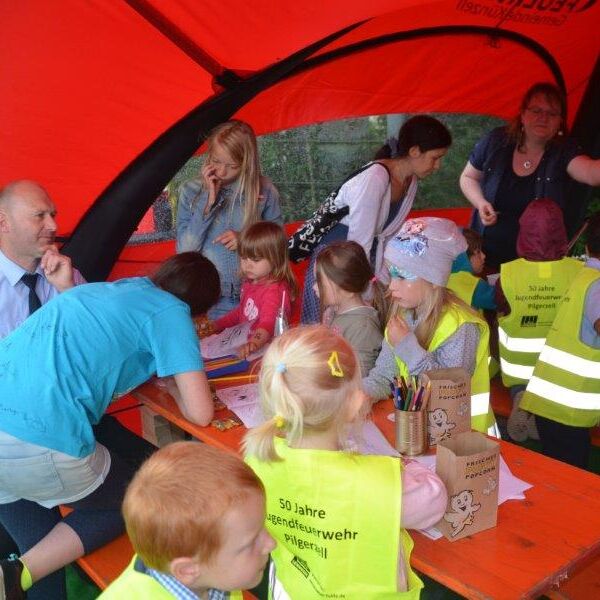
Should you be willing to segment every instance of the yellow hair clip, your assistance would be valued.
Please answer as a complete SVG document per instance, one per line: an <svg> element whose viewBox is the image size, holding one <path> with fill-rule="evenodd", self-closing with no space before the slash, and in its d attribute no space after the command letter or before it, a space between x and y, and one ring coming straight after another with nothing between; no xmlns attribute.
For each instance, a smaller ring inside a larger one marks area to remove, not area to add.
<svg viewBox="0 0 600 600"><path fill-rule="evenodd" d="M281 415L277 415L273 417L274 423L277 429L283 429L285 425L285 420Z"/></svg>
<svg viewBox="0 0 600 600"><path fill-rule="evenodd" d="M337 351L332 351L327 363L330 368L332 376L339 377L344 377L344 373L340 365Z"/></svg>

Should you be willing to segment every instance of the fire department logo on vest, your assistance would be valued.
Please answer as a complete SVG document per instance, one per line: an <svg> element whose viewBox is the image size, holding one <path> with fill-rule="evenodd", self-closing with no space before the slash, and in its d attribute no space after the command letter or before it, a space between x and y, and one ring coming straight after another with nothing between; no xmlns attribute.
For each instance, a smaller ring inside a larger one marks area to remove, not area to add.
<svg viewBox="0 0 600 600"><path fill-rule="evenodd" d="M538 317L537 315L526 315L521 318L521 327L534 327L537 325Z"/></svg>

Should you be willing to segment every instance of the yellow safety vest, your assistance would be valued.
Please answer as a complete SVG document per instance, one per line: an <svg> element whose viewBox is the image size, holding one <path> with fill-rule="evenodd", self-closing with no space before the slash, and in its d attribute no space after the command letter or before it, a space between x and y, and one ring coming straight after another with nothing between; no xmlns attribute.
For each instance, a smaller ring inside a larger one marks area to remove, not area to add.
<svg viewBox="0 0 600 600"><path fill-rule="evenodd" d="M586 345L579 339L587 291L592 284L600 279L600 271L585 266L580 271L564 298L551 327L520 405L525 410L566 425L581 427L590 427L600 423L600 349Z"/></svg>
<svg viewBox="0 0 600 600"><path fill-rule="evenodd" d="M564 258L556 261L535 262L522 259L518 259L502 265L500 278L502 289L511 309L510 314L499 318L498 323L500 362L503 382L506 387L527 383L532 375L535 364L544 344L548 332L555 318L559 305L572 282L583 266L582 262L572 258Z"/></svg>
<svg viewBox="0 0 600 600"><path fill-rule="evenodd" d="M269 583L274 597L298 599L329 598L348 600L417 600L424 585L411 569L409 560L413 542L406 531L400 529L402 488L401 477L401 462L396 458L385 456L366 456L338 451L291 449L283 439L276 438L275 447L281 461L262 462L251 456L245 459L265 485L267 500L267 529L277 541L277 547L272 553L276 578ZM408 592L397 592L398 552L403 554L403 562L407 572Z"/></svg>
<svg viewBox="0 0 600 600"><path fill-rule="evenodd" d="M471 424L473 429L487 434L489 429L495 425L495 418L490 405L490 381L488 364L489 360L489 329L487 323L474 312L466 310L460 306L454 304L444 312L427 350L431 353L436 349L465 323L472 323L478 326L480 335L476 353L476 363L475 370L471 379ZM399 374L405 378L409 377L408 366L396 355ZM388 341L387 327L384 338Z"/></svg>
<svg viewBox="0 0 600 600"><path fill-rule="evenodd" d="M451 273L446 287L452 291L464 302L469 305L472 305L473 297L477 285L480 280L474 275L466 271L458 271L460 272Z"/></svg>
<svg viewBox="0 0 600 600"><path fill-rule="evenodd" d="M135 554L132 560L120 576L114 581L100 594L99 599L106 600L173 600L174 596L154 578L147 574L135 570L135 561L139 558ZM230 593L230 600L243 600L242 592L238 591L234 591Z"/></svg>

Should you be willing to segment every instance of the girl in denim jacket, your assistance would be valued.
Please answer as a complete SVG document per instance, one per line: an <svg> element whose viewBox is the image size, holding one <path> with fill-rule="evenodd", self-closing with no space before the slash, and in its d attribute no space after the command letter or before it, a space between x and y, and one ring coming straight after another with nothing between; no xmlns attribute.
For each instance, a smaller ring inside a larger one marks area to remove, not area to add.
<svg viewBox="0 0 600 600"><path fill-rule="evenodd" d="M223 315L235 307L240 298L239 259L236 251L239 233L243 228L259 220L265 220L283 224L278 193L272 182L261 174L255 135L249 124L232 119L216 127L209 135L206 159L198 177L183 184L179 196L177 212L177 253L192 250L201 252L215 264L221 277L221 296L218 303L211 309L209 316L213 319Z"/></svg>

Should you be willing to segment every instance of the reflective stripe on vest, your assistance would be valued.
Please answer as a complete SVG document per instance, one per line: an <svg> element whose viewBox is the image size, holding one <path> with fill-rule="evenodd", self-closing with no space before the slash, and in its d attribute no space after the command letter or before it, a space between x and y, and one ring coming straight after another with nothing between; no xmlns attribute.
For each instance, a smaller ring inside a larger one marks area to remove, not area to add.
<svg viewBox="0 0 600 600"><path fill-rule="evenodd" d="M600 393L589 393L574 391L562 386L546 381L535 376L532 376L526 390L549 400L553 402L574 408L588 410L600 410Z"/></svg>
<svg viewBox="0 0 600 600"><path fill-rule="evenodd" d="M540 353L543 347L546 338L522 338L509 336L505 330L500 326L498 329L498 339L500 344L504 346L507 350L515 352Z"/></svg>
<svg viewBox="0 0 600 600"><path fill-rule="evenodd" d="M526 381L530 379L532 375L534 370L534 366L528 366L518 365L510 363L506 360L504 358L500 358L501 369L504 374L508 375L517 379L522 379Z"/></svg>
<svg viewBox="0 0 600 600"><path fill-rule="evenodd" d="M592 379L600 379L600 364L595 361L576 356L567 352L546 345L540 354L539 360L579 376Z"/></svg>
<svg viewBox="0 0 600 600"><path fill-rule="evenodd" d="M471 427L485 434L495 422L494 414L491 409L489 392L490 388L490 383L488 363L489 353L489 330L487 324L478 314L468 310L459 305L453 304L451 308L445 311L427 349L430 353L442 345L445 340L455 333L457 329L465 323L472 323L478 327L480 334L475 359L476 363L474 373L471 379ZM407 378L409 374L407 366L399 357L395 356L400 376ZM387 329L384 335L387 341Z"/></svg>
<svg viewBox="0 0 600 600"><path fill-rule="evenodd" d="M589 427L600 423L600 349L589 346L580 341L581 326L584 314L586 296L590 286L600 280L600 271L585 266L580 272L566 294L547 337L547 341L536 364L533 375L526 389L520 404L522 408L540 416L568 425L578 427Z"/></svg>
<svg viewBox="0 0 600 600"><path fill-rule="evenodd" d="M527 383L531 376L538 357L544 345L547 333L553 321L561 301L569 286L583 266L581 262L571 258L564 258L556 261L535 262L521 259L502 264L500 281L503 291L511 309L509 314L498 319L498 331L503 385L508 386Z"/></svg>
<svg viewBox="0 0 600 600"><path fill-rule="evenodd" d="M348 600L418 600L423 585L410 566L410 555L413 544L407 532L401 529L402 488L401 463L396 457L366 456L343 452L289 448L285 440L275 438L275 450L282 460L265 462L250 456L245 459L264 484L266 489L266 527L278 543L272 554L276 578L270 583L281 599L336 598ZM397 592L399 559L406 576L409 591Z"/></svg>

